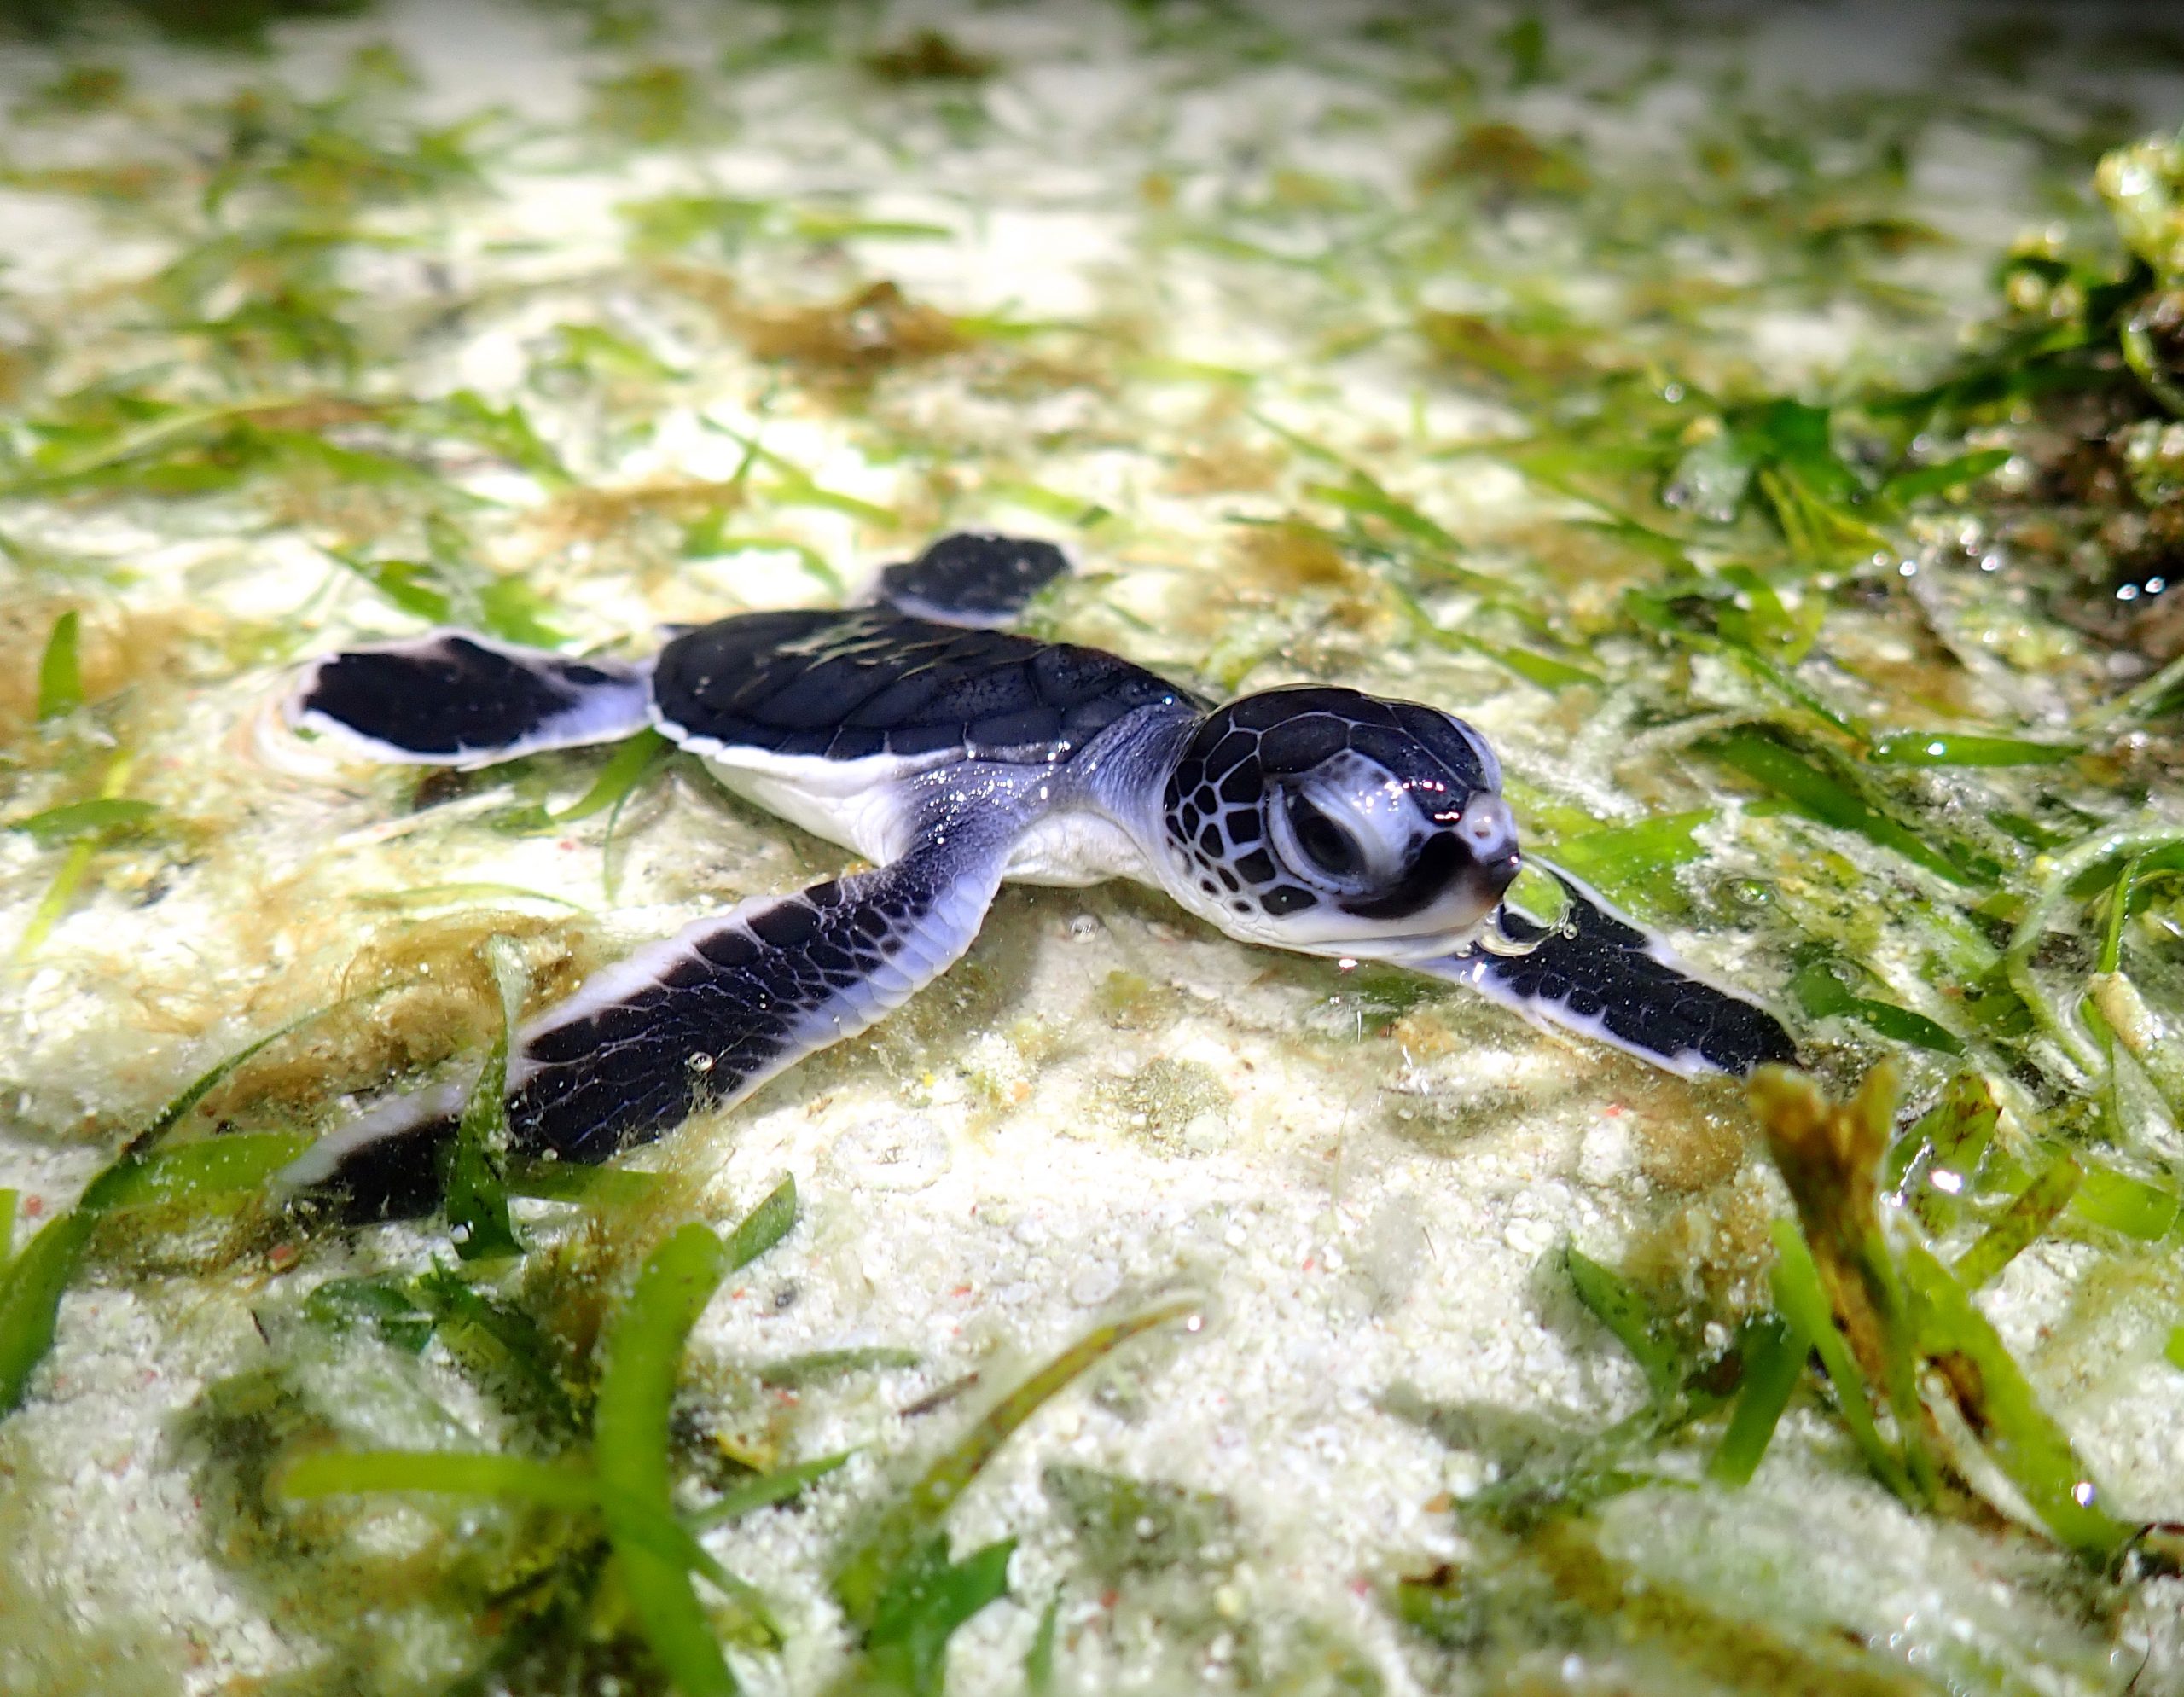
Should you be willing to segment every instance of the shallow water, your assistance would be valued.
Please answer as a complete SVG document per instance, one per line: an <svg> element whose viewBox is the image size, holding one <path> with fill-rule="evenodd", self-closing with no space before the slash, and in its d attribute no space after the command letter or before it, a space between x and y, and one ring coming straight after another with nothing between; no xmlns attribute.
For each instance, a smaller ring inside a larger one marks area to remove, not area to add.
<svg viewBox="0 0 2184 1697"><path fill-rule="evenodd" d="M2066 1066L1972 1028L1933 965L1972 899L1870 837L1805 817L1695 747L1711 733L1796 716L1731 653L1658 642L1623 609L1664 572L1656 538L1616 528L1596 466L1525 451L1585 437L1617 374L1704 440L1702 391L1812 398L1931 373L1993 302L1999 252L2033 222L2087 227L2092 100L2119 137L2177 117L2184 82L2114 14L2085 13L2012 80L2010 42L1958 52L1980 14L1817 8L1779 18L1136 8L714 12L472 5L282 25L263 59L136 39L8 51L0 385L10 390L0 707L11 819L102 794L155 808L79 836L82 880L0 984L0 1183L22 1196L20 1243L203 1068L310 1010L331 1008L224 1084L202 1121L246 1134L325 1129L371 1095L482 1053L500 1021L485 939L516 939L535 1008L636 942L850 862L671 764L613 808L554 828L605 758L570 753L439 784L288 738L270 711L297 660L450 616L634 653L657 625L839 598L944 529L994 526L1056 538L1078 566L1036 621L1223 694L1313 677L1453 707L1495 741L1531 842L1670 822L1614 891L1709 970L1783 1008L1812 944L1871 970L1861 990L1966 1034L2022 1150ZM686 1218L725 1230L791 1174L800 1222L704 1307L675 1404L679 1506L790 1461L856 1452L799 1501L706 1533L705 1548L770 1601L780 1642L715 1608L750 1688L808 1692L859 1675L832 1577L883 1504L1016 1380L1095 1323L1181 1295L1199 1318L1125 1345L1004 1444L947 1520L956 1555L1014 1537L1008 1591L955 1633L950 1689L1017 1691L1052 1614L1057 1690L2184 1690L2175 1581L2112 1584L2002 1517L1912 1513L1870 1476L1813 1374L1743 1491L1702 1481L1719 1420L1631 1458L1653 1481L1534 1527L1466 1512L1496 1480L1641 1410L1645 1375L1572 1290L1569 1245L1719 1334L1768 1301L1769 1226L1789 1205L1737 1086L1670 1079L1438 987L1236 944L1139 889L1006 890L968 958L897 1017L634 1159L660 1179L636 1201L516 1203L531 1253L485 1279L581 1363L643 1257ZM0 1690L652 1689L659 1677L595 1550L543 1509L413 1495L281 1507L263 1494L280 1446L539 1451L553 1424L456 1345L314 1322L313 1288L453 1264L445 1223L308 1229L246 1200L112 1221L61 1306L57 1345L0 1431ZM1792 677L1872 724L2048 735L2136 676L1979 561L1977 509L1911 510L1883 567L1783 595L1827 618ZM1980 1301L2121 1514L2184 1514L2175 1239L2077 1227L2041 1238ZM1885 793L1935 853L2000 852L1995 813L2176 820L2167 744L2049 767L1918 770ZM1839 1090L1895 1051L1923 1108L1957 1062L1809 1012L1793 1020L1820 1075ZM25 934L75 850L18 830L0 836L0 939ZM83 706L44 718L32 683L64 610L80 613ZM1396 1584L1452 1562L1472 1577L1464 1624L1405 1624ZM2173 1127L2152 1113L2130 1171L2173 1178ZM2135 933L2159 1020L2174 932ZM496 1674L496 1647L535 1628L546 1648ZM1188 1488L1147 1499L1070 1467Z"/></svg>

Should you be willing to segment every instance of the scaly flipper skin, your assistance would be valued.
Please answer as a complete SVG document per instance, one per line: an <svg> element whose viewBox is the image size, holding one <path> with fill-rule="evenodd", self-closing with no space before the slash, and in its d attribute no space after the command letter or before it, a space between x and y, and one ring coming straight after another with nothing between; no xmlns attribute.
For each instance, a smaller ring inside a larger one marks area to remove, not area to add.
<svg viewBox="0 0 2184 1697"><path fill-rule="evenodd" d="M517 1148L594 1163L671 1129L699 1107L736 1101L802 1056L867 1029L953 964L973 942L1001 880L1007 835L966 826L886 867L815 886L791 897L749 902L723 919L702 921L600 973L569 1001L527 1029L510 1073L509 1121Z"/></svg>
<svg viewBox="0 0 2184 1697"><path fill-rule="evenodd" d="M1560 1027L1609 1044L1687 1078L1716 1071L1741 1076L1766 1063L1797 1064L1796 1047L1778 1021L1759 1007L1704 979L1657 939L1583 882L1534 857L1529 863L1551 873L1563 886L1568 907L1560 924L1551 930L1505 904L1494 921L1524 952L1503 954L1477 945L1467 953L1409 962L1414 969L1467 985L1543 1028Z"/></svg>
<svg viewBox="0 0 2184 1697"><path fill-rule="evenodd" d="M961 822L926 846L881 868L819 884L793 895L757 898L643 949L595 975L573 997L520 1030L509 1061L508 1109L512 1148L518 1153L596 1163L671 1129L700 1108L739 1101L798 1060L869 1027L945 970L969 947L998 886L1014 823L1005 818ZM437 1150L450 1138L468 1084L462 1080L388 1104L323 1139L286 1175L292 1190L340 1189L351 1218L413 1213L433 1200Z"/></svg>
<svg viewBox="0 0 2184 1697"><path fill-rule="evenodd" d="M415 639L335 653L306 666L286 704L289 723L299 729L329 735L372 758L388 763L476 767L546 750L619 740L645 728L650 718L650 667L603 659L577 660L460 631L440 630Z"/></svg>
<svg viewBox="0 0 2184 1697"><path fill-rule="evenodd" d="M909 616L969 628L997 628L1009 623L1045 585L1067 574L1067 558L1052 543L979 532L944 536L915 560L885 567L878 582L878 598Z"/></svg>

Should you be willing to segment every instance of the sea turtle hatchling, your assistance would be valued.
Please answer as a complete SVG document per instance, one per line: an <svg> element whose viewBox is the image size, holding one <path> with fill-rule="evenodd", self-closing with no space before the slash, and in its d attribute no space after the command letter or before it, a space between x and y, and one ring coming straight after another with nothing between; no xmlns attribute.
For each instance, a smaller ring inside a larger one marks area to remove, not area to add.
<svg viewBox="0 0 2184 1697"><path fill-rule="evenodd" d="M1792 1043L1769 1013L1696 974L1658 939L1565 873L1566 911L1547 924L1503 902L1521 860L1496 756L1476 730L1443 710L1324 685L1279 688L1219 706L1112 654L993 629L1066 567L1051 543L958 534L882 575L876 604L848 609L754 612L678 631L651 660L578 660L452 630L319 658L305 670L286 703L288 722L382 760L466 768L654 729L702 758L730 791L870 860L871 869L741 904L611 965L517 1032L506 1072L510 1137L519 1151L593 1163L668 1130L700 1106L736 1101L802 1056L868 1027L963 955L1003 880L1077 886L1123 875L1153 886L1234 939L1322 956L1384 961L1472 986L1538 1024L1564 1026L1685 1075L1795 1059ZM369 1213L426 1205L470 1078L378 1105L322 1140L288 1174L297 1188L334 1187Z"/></svg>

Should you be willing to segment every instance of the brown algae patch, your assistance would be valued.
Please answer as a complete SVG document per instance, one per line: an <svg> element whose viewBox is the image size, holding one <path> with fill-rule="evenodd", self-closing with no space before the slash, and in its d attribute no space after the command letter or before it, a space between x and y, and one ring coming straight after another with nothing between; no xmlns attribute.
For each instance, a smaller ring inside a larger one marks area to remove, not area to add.
<svg viewBox="0 0 2184 1697"><path fill-rule="evenodd" d="M996 59L964 49L948 33L931 27L916 31L899 43L865 55L863 67L877 79L890 84L978 84L991 77L1000 67Z"/></svg>
<svg viewBox="0 0 2184 1697"><path fill-rule="evenodd" d="M1351 590L1360 585L1350 563L1322 538L1309 530L1275 524L1240 528L1228 545L1233 571L1228 580L1238 594L1279 600L1306 589Z"/></svg>
<svg viewBox="0 0 2184 1697"><path fill-rule="evenodd" d="M745 308L737 311L733 323L754 358L793 367L816 381L862 386L887 372L959 352L967 343L950 319L932 307L912 299L895 283L883 279L829 305L811 307Z"/></svg>
<svg viewBox="0 0 2184 1697"><path fill-rule="evenodd" d="M485 944L496 936L520 942L528 973L526 1011L537 1012L570 995L607 952L573 922L514 911L474 910L393 925L359 950L339 975L335 1004L272 1060L256 1063L212 1099L211 1111L227 1118L249 1111L291 1113L322 1106L332 1096L369 1089L485 1047L499 1023L499 1001Z"/></svg>
<svg viewBox="0 0 2184 1697"><path fill-rule="evenodd" d="M1269 493L1277 487L1286 463L1283 456L1269 450L1256 448L1242 441L1233 439L1185 452L1177 458L1168 475L1165 487L1170 493L1185 497L1221 493Z"/></svg>
<svg viewBox="0 0 2184 1697"><path fill-rule="evenodd" d="M1674 1194L1707 1191L1732 1179L1742 1166L1753 1143L1750 1114L1733 1085L1677 1090L1660 1087L1650 1078L1634 1094L1629 1115L1640 1172L1652 1183Z"/></svg>
<svg viewBox="0 0 2184 1697"><path fill-rule="evenodd" d="M28 595L0 600L0 741L14 741L28 731L38 718L42 660L60 620L71 612L77 615L76 649L83 700L121 714L125 720L141 720L155 709L146 696L168 694L172 687L206 671L203 649L219 630L217 623L186 607L143 608L89 602L73 596Z"/></svg>
<svg viewBox="0 0 2184 1697"><path fill-rule="evenodd" d="M1232 1096L1215 1070L1205 1062L1159 1056L1124 1076L1104 1082L1097 1092L1096 1101L1118 1130L1173 1154L1204 1153L1224 1142Z"/></svg>

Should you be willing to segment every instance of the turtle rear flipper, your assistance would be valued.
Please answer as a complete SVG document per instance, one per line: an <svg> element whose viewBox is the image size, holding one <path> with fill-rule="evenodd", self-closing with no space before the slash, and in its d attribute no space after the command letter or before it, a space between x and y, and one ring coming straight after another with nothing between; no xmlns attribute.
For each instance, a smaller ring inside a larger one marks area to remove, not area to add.
<svg viewBox="0 0 2184 1697"><path fill-rule="evenodd" d="M880 574L877 599L912 617L971 628L996 628L1008 624L1044 585L1069 572L1067 558L1052 543L981 532L960 532L938 539L915 560L886 567Z"/></svg>
<svg viewBox="0 0 2184 1697"><path fill-rule="evenodd" d="M1766 1063L1798 1065L1797 1048L1780 1024L1763 1008L1701 978L1662 943L1580 880L1533 857L1529 863L1551 872L1563 886L1571 908L1561 927L1550 930L1506 904L1496 916L1506 935L1530 949L1507 956L1483 950L1412 964L1419 970L1468 985L1542 1027L1558 1026L1590 1037L1686 1077L1716 1071L1741 1076Z"/></svg>
<svg viewBox="0 0 2184 1697"><path fill-rule="evenodd" d="M596 974L572 997L520 1030L508 1066L509 1139L514 1152L595 1164L668 1131L700 1108L733 1104L806 1055L865 1030L944 972L970 946L997 889L1016 828L1013 822L962 820L926 835L916 850L886 865L783 897L758 898L644 949ZM440 1157L468 1086L460 1081L380 1107L325 1138L285 1171L290 1193L334 1194L351 1219L426 1212L438 1200Z"/></svg>
<svg viewBox="0 0 2184 1697"><path fill-rule="evenodd" d="M392 763L475 767L545 750L618 740L646 728L650 719L650 666L604 659L575 659L459 631L442 630L415 639L335 653L317 660L303 672L284 707L291 728L330 735L374 758Z"/></svg>

